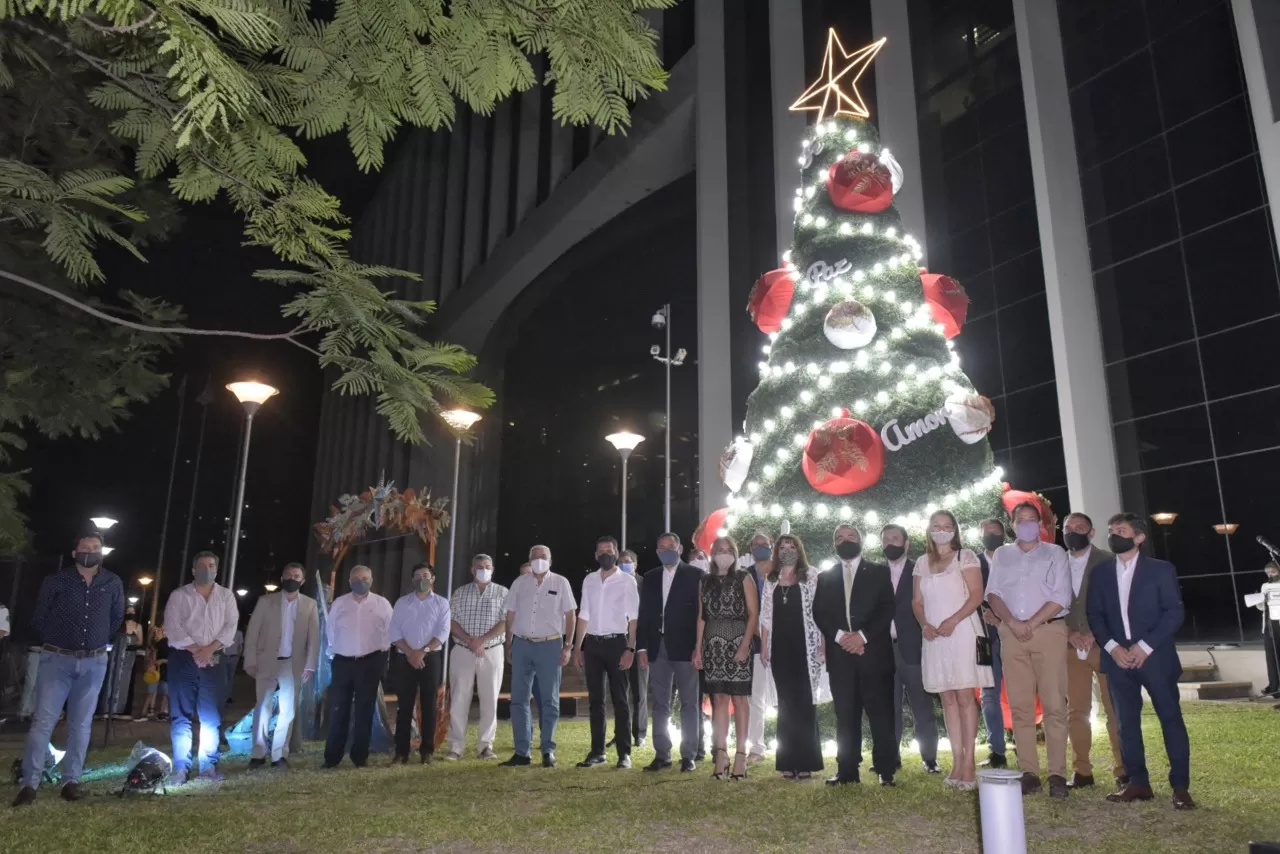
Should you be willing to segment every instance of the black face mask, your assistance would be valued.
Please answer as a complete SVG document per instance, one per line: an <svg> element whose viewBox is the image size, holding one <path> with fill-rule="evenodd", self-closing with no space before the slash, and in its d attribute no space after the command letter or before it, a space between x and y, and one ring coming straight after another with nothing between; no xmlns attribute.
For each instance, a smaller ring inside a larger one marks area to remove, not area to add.
<svg viewBox="0 0 1280 854"><path fill-rule="evenodd" d="M884 556L891 561L896 561L902 558L906 552L905 546L897 545L887 545L883 547Z"/></svg>
<svg viewBox="0 0 1280 854"><path fill-rule="evenodd" d="M1117 555L1124 554L1134 549L1135 545L1134 538L1130 537L1124 537L1117 534L1112 534L1108 536L1108 547L1110 551Z"/></svg>
<svg viewBox="0 0 1280 854"><path fill-rule="evenodd" d="M87 568L92 568L97 566L101 563L102 555L100 552L76 552L76 563L80 566Z"/></svg>
<svg viewBox="0 0 1280 854"><path fill-rule="evenodd" d="M611 569L617 564L617 559L615 555L607 553L597 555L597 560L598 564L602 569L607 570Z"/></svg>
<svg viewBox="0 0 1280 854"><path fill-rule="evenodd" d="M983 536L982 542L986 551L994 551L1005 544L1004 534L988 533Z"/></svg>
<svg viewBox="0 0 1280 854"><path fill-rule="evenodd" d="M288 593L296 593L300 588L303 583L295 578L282 579L281 586L284 591Z"/></svg>
<svg viewBox="0 0 1280 854"><path fill-rule="evenodd" d="M843 560L851 560L858 557L861 552L861 543L857 541L847 541L842 541L836 545L836 554Z"/></svg>
<svg viewBox="0 0 1280 854"><path fill-rule="evenodd" d="M1072 531L1066 531L1064 534L1064 541L1068 549L1072 551L1080 551L1086 548L1091 544L1088 535Z"/></svg>

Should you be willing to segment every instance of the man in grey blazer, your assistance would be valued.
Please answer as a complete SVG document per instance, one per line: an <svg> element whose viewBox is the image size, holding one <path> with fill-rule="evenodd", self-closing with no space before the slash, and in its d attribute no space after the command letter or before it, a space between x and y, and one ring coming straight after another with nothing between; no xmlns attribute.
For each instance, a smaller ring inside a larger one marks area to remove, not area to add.
<svg viewBox="0 0 1280 854"><path fill-rule="evenodd" d="M253 718L254 743L249 769L262 767L266 762L268 732L270 728L273 695L278 692L278 715L270 750L272 768L286 768L290 730L296 714L302 686L313 677L317 668L320 647L318 612L316 601L298 593L305 577L302 564L288 563L283 570L280 591L262 596L253 611L244 640L243 656L245 671L255 679L257 700Z"/></svg>
<svg viewBox="0 0 1280 854"><path fill-rule="evenodd" d="M1074 767L1069 784L1073 789L1095 786L1091 757L1092 731L1090 722L1093 699L1093 679L1096 674L1106 717L1106 723L1113 756L1113 771L1120 789L1128 782L1120 748L1119 727L1106 677L1101 669L1101 654L1089 625L1086 609L1090 576L1096 566L1114 558L1111 552L1092 546L1095 531L1090 516L1077 511L1067 516L1063 524L1064 542L1068 551L1073 597L1065 620L1068 632L1067 660L1068 682L1068 732Z"/></svg>

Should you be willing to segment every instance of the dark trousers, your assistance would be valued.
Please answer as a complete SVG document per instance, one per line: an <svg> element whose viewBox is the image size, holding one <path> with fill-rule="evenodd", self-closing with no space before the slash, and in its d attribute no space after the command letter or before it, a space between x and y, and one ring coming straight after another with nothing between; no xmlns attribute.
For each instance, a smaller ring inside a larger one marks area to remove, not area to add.
<svg viewBox="0 0 1280 854"><path fill-rule="evenodd" d="M1153 672L1140 668L1135 670L1118 670L1107 674L1107 681L1118 718L1122 757L1131 782L1137 785L1150 786L1141 726L1142 689L1146 689L1161 726L1170 767L1169 781L1172 788L1185 788L1189 786L1189 740L1181 710L1177 674L1170 671Z"/></svg>
<svg viewBox="0 0 1280 854"><path fill-rule="evenodd" d="M405 655L393 651L393 682L397 687L397 705L395 739L396 757L408 757L410 750L410 741L415 699L420 700L422 711L422 722L420 754L426 755L434 752L437 717L437 694L442 678L442 653L438 650L425 655L423 669L416 669L410 666Z"/></svg>
<svg viewBox="0 0 1280 854"><path fill-rule="evenodd" d="M339 765L345 752L349 734L351 739L350 757L354 765L362 768L367 762L378 689L387 665L387 653L384 649L358 658L335 655L332 665L332 678L329 690L328 729L325 750L325 766L330 767Z"/></svg>
<svg viewBox="0 0 1280 854"><path fill-rule="evenodd" d="M647 736L648 728L648 668L642 668L636 660L627 672L629 681L631 705L633 745Z"/></svg>
<svg viewBox="0 0 1280 854"><path fill-rule="evenodd" d="M837 770L840 777L853 777L858 775L861 762L861 722L865 711L871 732L873 765L882 776L893 776L898 758L893 711L894 669L876 661L862 661L832 643L827 645L827 662L837 724Z"/></svg>
<svg viewBox="0 0 1280 854"><path fill-rule="evenodd" d="M1280 621L1268 621L1263 641L1268 675L1267 685L1268 693L1280 689Z"/></svg>
<svg viewBox="0 0 1280 854"><path fill-rule="evenodd" d="M627 672L620 668L620 660L626 648L627 635L599 636L588 634L583 643L583 655L588 692L591 739L590 755L604 755L606 739L605 695L606 679L615 718L615 746L619 757L630 755L632 741L631 712L628 694L629 682Z"/></svg>
<svg viewBox="0 0 1280 854"><path fill-rule="evenodd" d="M900 751L903 732L904 698L910 707L914 723L914 733L919 745L921 760L927 763L936 763L938 734L934 710L933 696L925 691L922 680L922 666L919 660L910 665L901 654L899 644L894 641L895 668L893 701L894 705L895 743ZM901 765L900 752L896 764Z"/></svg>
<svg viewBox="0 0 1280 854"><path fill-rule="evenodd" d="M191 653L183 649L171 649L168 658L168 682L170 698L171 734L174 771L187 771L192 765L193 732L192 719L198 715L200 728L197 753L198 770L204 770L218 764L221 716L220 700L223 695L225 671L220 660L207 667L199 667Z"/></svg>

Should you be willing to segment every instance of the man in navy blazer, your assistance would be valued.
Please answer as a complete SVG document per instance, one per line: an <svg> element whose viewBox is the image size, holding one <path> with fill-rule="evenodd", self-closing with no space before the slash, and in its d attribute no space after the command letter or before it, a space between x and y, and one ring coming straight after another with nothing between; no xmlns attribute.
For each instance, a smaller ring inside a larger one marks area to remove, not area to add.
<svg viewBox="0 0 1280 854"><path fill-rule="evenodd" d="M681 545L678 535L667 532L658 537L657 550L662 566L644 574L641 583L637 635L638 659L641 667L648 667L653 708L652 726L655 758L644 770L659 771L671 766L671 741L668 730L673 687L679 694L681 705L681 771L688 772L695 770L700 710L699 672L691 662L696 640L703 571L680 560Z"/></svg>
<svg viewBox="0 0 1280 854"><path fill-rule="evenodd" d="M1173 638L1183 621L1184 613L1175 566L1171 563L1139 554L1148 534L1145 519L1131 513L1120 513L1109 519L1108 548L1116 557L1097 565L1090 577L1087 604L1088 625L1105 654L1101 661L1119 720L1121 751L1130 781L1122 789L1107 796L1109 802L1126 803L1153 798L1141 730L1142 689L1146 689L1161 725L1170 766L1169 780L1175 809L1187 810L1195 808L1189 790L1189 739L1181 711L1178 680L1182 670Z"/></svg>

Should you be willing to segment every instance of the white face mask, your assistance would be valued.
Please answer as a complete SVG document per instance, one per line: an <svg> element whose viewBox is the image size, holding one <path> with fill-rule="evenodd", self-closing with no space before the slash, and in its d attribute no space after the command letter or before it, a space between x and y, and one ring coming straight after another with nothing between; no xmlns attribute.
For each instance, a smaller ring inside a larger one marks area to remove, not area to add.
<svg viewBox="0 0 1280 854"><path fill-rule="evenodd" d="M550 561L543 558L531 559L531 569L534 574L539 575L545 574L549 571L550 565Z"/></svg>
<svg viewBox="0 0 1280 854"><path fill-rule="evenodd" d="M475 569L475 578L477 582L484 583L489 582L492 576L492 569Z"/></svg>
<svg viewBox="0 0 1280 854"><path fill-rule="evenodd" d="M708 564L706 560L701 558L698 558L690 561L690 565L702 570L707 570Z"/></svg>
<svg viewBox="0 0 1280 854"><path fill-rule="evenodd" d="M714 558L717 567L722 570L727 570L733 566L734 562L734 558L732 554L724 553L716 554Z"/></svg>
<svg viewBox="0 0 1280 854"><path fill-rule="evenodd" d="M930 535L934 543L938 545L945 545L950 543L954 538L954 532L948 531L932 531Z"/></svg>

